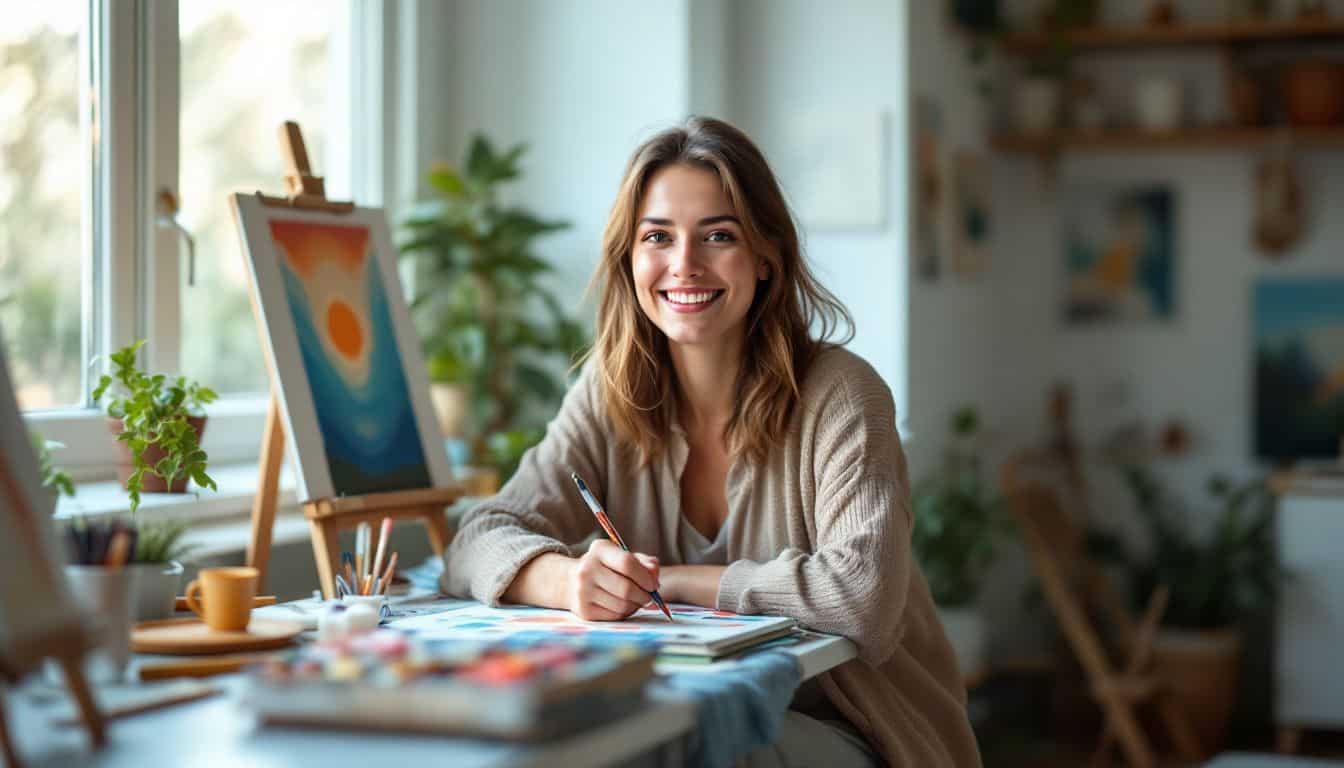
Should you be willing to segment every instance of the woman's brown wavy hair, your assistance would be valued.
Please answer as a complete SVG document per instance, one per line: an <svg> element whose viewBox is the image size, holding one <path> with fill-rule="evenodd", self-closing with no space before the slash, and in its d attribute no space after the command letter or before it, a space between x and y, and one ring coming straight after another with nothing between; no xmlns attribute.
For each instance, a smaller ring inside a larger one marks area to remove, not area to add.
<svg viewBox="0 0 1344 768"><path fill-rule="evenodd" d="M661 168L679 164L705 169L716 174L743 228L746 245L768 263L768 279L759 282L745 322L744 359L736 383L737 404L724 432L731 454L762 463L772 440L785 433L800 396L800 382L817 353L845 324L845 334L837 343L847 343L853 336L853 319L837 298L817 281L803 258L795 224L777 182L762 153L744 133L724 121L695 116L682 126L662 131L639 146L629 162L604 231L601 260L589 287L599 295L596 342L587 355L593 359L607 411L619 438L636 449L645 465L660 457L671 423L677 387L665 335L645 316L638 302L630 263L639 209L648 180Z"/></svg>

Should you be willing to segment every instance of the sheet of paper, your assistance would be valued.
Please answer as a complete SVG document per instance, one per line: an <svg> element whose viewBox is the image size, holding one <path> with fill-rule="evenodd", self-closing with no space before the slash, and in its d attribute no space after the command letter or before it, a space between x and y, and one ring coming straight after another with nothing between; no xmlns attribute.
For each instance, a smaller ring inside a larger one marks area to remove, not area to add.
<svg viewBox="0 0 1344 768"><path fill-rule="evenodd" d="M607 622L585 622L567 611L521 606L493 608L473 603L465 607L447 612L394 621L392 627L432 637L463 639L498 640L508 638L530 640L556 636L581 636L586 640L609 640L621 642L649 642L659 644L702 645L708 648L738 642L755 635L766 635L792 625L793 619L755 615L740 615L696 606L675 604L669 606L676 621L671 623L651 603L623 621Z"/></svg>

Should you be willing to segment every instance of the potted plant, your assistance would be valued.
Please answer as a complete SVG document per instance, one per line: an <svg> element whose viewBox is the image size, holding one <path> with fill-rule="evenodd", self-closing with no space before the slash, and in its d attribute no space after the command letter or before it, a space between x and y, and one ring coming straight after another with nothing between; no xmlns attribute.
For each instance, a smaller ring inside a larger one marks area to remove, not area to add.
<svg viewBox="0 0 1344 768"><path fill-rule="evenodd" d="M63 443L46 439L37 431L30 431L29 436L37 461L42 488L48 493L51 500L53 513L59 496L63 494L69 497L75 497L75 490L72 476L54 463L52 452L65 447Z"/></svg>
<svg viewBox="0 0 1344 768"><path fill-rule="evenodd" d="M587 342L585 333L542 282L553 267L534 252L535 239L568 227L568 223L541 219L526 208L501 204L499 186L519 177L524 144L499 153L485 136L475 136L461 169L439 164L427 175L433 198L417 203L404 223L405 235L400 254L414 269L416 294L411 304L425 347L433 381L463 387L468 404L473 458L486 463L499 454L490 444L503 441L512 449L520 436L534 443L564 393L562 371ZM461 421L440 416L450 426ZM439 402L452 402L453 396L443 396Z"/></svg>
<svg viewBox="0 0 1344 768"><path fill-rule="evenodd" d="M142 492L184 492L189 478L202 488L216 488L215 482L206 472L208 455L199 447L206 421L204 406L217 399L213 391L181 376L170 378L162 374L147 374L136 367L136 355L145 340L139 340L111 355L114 373L102 375L92 394L94 401L103 404L108 417L108 425L121 445L122 460L118 470L119 478L129 493L132 515L138 509Z"/></svg>
<svg viewBox="0 0 1344 768"><path fill-rule="evenodd" d="M1154 643L1153 662L1157 675L1166 682L1189 714L1204 747L1214 753L1220 746L1237 697L1243 622L1270 610L1284 575L1277 561L1273 539L1275 498L1261 478L1236 486L1219 476L1209 480L1209 491L1221 506L1206 537L1196 537L1172 511L1172 506L1149 471L1140 464L1124 468L1126 479L1151 538L1152 554L1131 567L1134 595L1148 595L1158 584L1168 587L1170 598Z"/></svg>
<svg viewBox="0 0 1344 768"><path fill-rule="evenodd" d="M914 520L912 546L964 675L974 674L983 668L986 642L984 621L973 605L985 573L993 557L997 537L1006 525L1000 502L983 479L978 447L979 419L975 407L965 406L954 412L951 421L951 435L940 466L932 473L915 484L912 490Z"/></svg>
<svg viewBox="0 0 1344 768"><path fill-rule="evenodd" d="M1072 69L1073 48L1069 35L1074 30L1095 24L1099 10L1099 0L1054 0L1044 7L1041 20L1044 34L1042 47L1027 59L1026 74L1013 93L1013 119L1016 129L1024 134L1033 135L1049 134L1061 128L1065 86Z"/></svg>
<svg viewBox="0 0 1344 768"><path fill-rule="evenodd" d="M130 571L132 611L136 621L168 618L173 615L175 601L184 569L181 560L195 548L181 540L188 526L180 520L137 524L134 552L128 567Z"/></svg>

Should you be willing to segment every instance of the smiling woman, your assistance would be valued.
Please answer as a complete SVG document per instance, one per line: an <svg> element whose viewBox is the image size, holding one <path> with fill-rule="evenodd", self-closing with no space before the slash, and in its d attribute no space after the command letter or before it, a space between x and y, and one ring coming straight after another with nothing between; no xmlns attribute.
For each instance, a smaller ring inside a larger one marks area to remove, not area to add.
<svg viewBox="0 0 1344 768"><path fill-rule="evenodd" d="M595 279L599 302L596 343L582 372L540 444L527 454L504 489L466 514L446 558L444 589L495 604L507 602L567 609L586 621L622 619L640 608L656 589L668 602L697 604L732 613L787 616L812 629L849 637L860 655L798 690L782 743L748 756L752 765L787 764L869 765L974 766L980 762L965 710L965 691L922 575L912 557L909 484L890 391L870 365L830 340L848 313L809 271L788 208L765 158L747 136L720 120L696 118L647 140L634 154L609 217ZM572 547L589 537L595 523L567 482L572 471L590 480L631 551L599 538L578 557Z"/></svg>

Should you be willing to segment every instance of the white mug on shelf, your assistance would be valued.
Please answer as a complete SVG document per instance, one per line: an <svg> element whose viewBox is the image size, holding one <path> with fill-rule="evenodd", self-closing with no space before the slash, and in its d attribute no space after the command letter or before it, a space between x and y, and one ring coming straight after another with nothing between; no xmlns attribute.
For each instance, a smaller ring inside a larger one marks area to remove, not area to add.
<svg viewBox="0 0 1344 768"><path fill-rule="evenodd" d="M1134 95L1135 114L1137 125L1143 130L1160 132L1177 130L1181 127L1183 114L1183 93L1180 81L1170 77L1149 77L1139 81L1135 86Z"/></svg>

